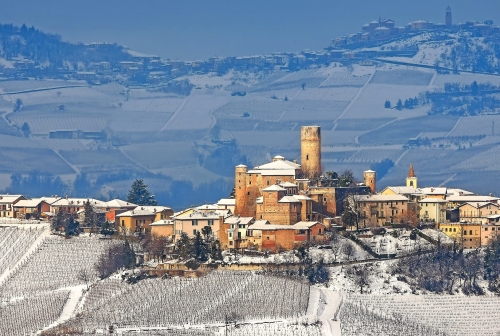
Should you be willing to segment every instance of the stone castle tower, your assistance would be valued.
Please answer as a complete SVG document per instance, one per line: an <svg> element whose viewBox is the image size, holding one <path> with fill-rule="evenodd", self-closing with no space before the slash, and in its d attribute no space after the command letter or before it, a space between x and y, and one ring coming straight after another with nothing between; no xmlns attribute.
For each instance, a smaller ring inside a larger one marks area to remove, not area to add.
<svg viewBox="0 0 500 336"><path fill-rule="evenodd" d="M310 178L321 175L322 171L321 164L321 135L320 126L301 126L301 165L303 173L306 177Z"/></svg>
<svg viewBox="0 0 500 336"><path fill-rule="evenodd" d="M445 24L447 27L451 27L452 25L452 11L449 5L446 10L445 20Z"/></svg>
<svg viewBox="0 0 500 336"><path fill-rule="evenodd" d="M247 196L246 186L247 186L246 182L246 178L248 169L246 165L241 165L235 166L235 214L243 215L246 211Z"/></svg>
<svg viewBox="0 0 500 336"><path fill-rule="evenodd" d="M414 169L412 164L410 164L410 168L409 171L408 176L406 179L406 186L409 187L418 188L418 180L415 174Z"/></svg>
<svg viewBox="0 0 500 336"><path fill-rule="evenodd" d="M376 172L372 170L368 170L363 173L364 184L370 188L372 194L375 194L376 192Z"/></svg>

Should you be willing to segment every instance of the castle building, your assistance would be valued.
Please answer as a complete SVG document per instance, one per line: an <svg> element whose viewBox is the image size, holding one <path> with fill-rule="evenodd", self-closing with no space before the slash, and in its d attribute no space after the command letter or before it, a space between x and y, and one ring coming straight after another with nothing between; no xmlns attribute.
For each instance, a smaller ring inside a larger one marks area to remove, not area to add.
<svg viewBox="0 0 500 336"><path fill-rule="evenodd" d="M302 170L304 174L307 178L313 178L318 177L322 174L321 163L321 134L319 126L301 126L301 158Z"/></svg>
<svg viewBox="0 0 500 336"><path fill-rule="evenodd" d="M287 160L281 156L275 156L272 161L249 170L246 165L239 165L235 167L235 204L234 215L244 217L252 217L258 220L267 220L274 225L293 225L302 221L323 221L325 217L333 217L339 215L342 211L344 202L348 194L367 194L376 190L376 174L373 170L365 172L365 180L369 182L369 186L361 185L345 187L338 187L338 180L336 180L322 176L321 156L321 131L319 126L302 126L301 131L301 164Z"/></svg>
<svg viewBox="0 0 500 336"><path fill-rule="evenodd" d="M363 173L364 184L370 188L372 194L375 194L376 192L376 172L372 170L368 170Z"/></svg>
<svg viewBox="0 0 500 336"><path fill-rule="evenodd" d="M446 10L445 19L445 24L447 27L451 27L452 25L452 11L449 5Z"/></svg>

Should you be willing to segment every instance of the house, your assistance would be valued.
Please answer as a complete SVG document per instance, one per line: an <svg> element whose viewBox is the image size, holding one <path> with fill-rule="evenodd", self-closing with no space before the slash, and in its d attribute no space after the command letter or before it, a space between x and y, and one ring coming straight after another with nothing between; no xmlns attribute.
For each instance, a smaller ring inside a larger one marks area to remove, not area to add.
<svg viewBox="0 0 500 336"><path fill-rule="evenodd" d="M448 209L457 208L461 205L468 202L473 203L478 203L486 202L493 203L497 204L500 199L500 198L492 196L472 195L453 195L447 197L448 205Z"/></svg>
<svg viewBox="0 0 500 336"><path fill-rule="evenodd" d="M0 195L0 217L15 218L16 218L15 209L14 210L14 205L21 200L25 200L26 198L24 196L20 195L15 195L3 194L5 195Z"/></svg>
<svg viewBox="0 0 500 336"><path fill-rule="evenodd" d="M161 236L168 237L172 237L174 233L174 220L168 219L162 219L164 220L159 220L154 222L149 225L151 229L151 234Z"/></svg>
<svg viewBox="0 0 500 336"><path fill-rule="evenodd" d="M150 224L162 220L172 219L173 211L171 208L162 206L138 206L131 210L115 215L115 227L121 232L127 232L131 233L138 232L150 232L151 230Z"/></svg>
<svg viewBox="0 0 500 336"><path fill-rule="evenodd" d="M37 199L23 200L19 200L14 206L14 210L16 214L16 218L24 219L37 218L47 216L43 214L50 212L50 204L42 198L35 198Z"/></svg>
<svg viewBox="0 0 500 336"><path fill-rule="evenodd" d="M500 214L500 205L496 203L488 202L468 202L459 206L459 216L461 221L465 220L472 222L479 222L485 224L489 222L488 216Z"/></svg>
<svg viewBox="0 0 500 336"><path fill-rule="evenodd" d="M481 246L481 235L482 223L478 222L470 222L460 221L462 222L444 223L439 223L439 229L461 246L465 248L477 248Z"/></svg>
<svg viewBox="0 0 500 336"><path fill-rule="evenodd" d="M184 231L191 239L206 226L210 227L214 236L219 236L219 231L225 218L232 216L231 210L219 210L201 211L197 209L191 208L173 216L174 224L174 234L173 236L174 240L178 239Z"/></svg>
<svg viewBox="0 0 500 336"><path fill-rule="evenodd" d="M225 199L222 199L217 202L218 210L222 210L227 209L234 213L235 206L236 202L235 198L229 198Z"/></svg>
<svg viewBox="0 0 500 336"><path fill-rule="evenodd" d="M284 250L290 250L307 243L325 244L328 240L325 234L325 226L318 222L299 222L293 225L283 225L269 224L269 222L265 220L260 220L249 226L246 234L248 242L257 246L260 251L267 250L273 251Z"/></svg>
<svg viewBox="0 0 500 336"><path fill-rule="evenodd" d="M410 203L407 197L400 195L385 195L377 194L375 195L354 195L351 199L351 201L358 211L360 215L360 225L364 227L378 226L382 226L388 223L397 223L401 217L407 215L409 211L415 211L414 203Z"/></svg>
<svg viewBox="0 0 500 336"><path fill-rule="evenodd" d="M51 204L50 208L50 212L55 214L62 210L69 212L76 216L79 210L83 210L86 202L88 201L93 207L97 208L101 208L104 202L96 199L88 198L70 198L67 196L58 200Z"/></svg>
<svg viewBox="0 0 500 336"><path fill-rule="evenodd" d="M427 222L442 223L446 221L446 215L447 201L443 199L435 197L428 197L421 199L418 203L418 216L420 220Z"/></svg>
<svg viewBox="0 0 500 336"><path fill-rule="evenodd" d="M483 224L482 223L481 234L481 245L484 246L488 245L491 240L497 237L500 233L500 214L496 214L498 215L493 215L487 216L487 218L488 222Z"/></svg>
<svg viewBox="0 0 500 336"><path fill-rule="evenodd" d="M222 226L219 231L219 239L221 244L221 248L225 249L230 248L246 248L254 245L253 243L249 244L246 236L248 227L253 224L256 220L252 217L248 217L232 216L225 219Z"/></svg>
<svg viewBox="0 0 500 336"><path fill-rule="evenodd" d="M113 222L115 221L115 219L116 215L121 213L135 209L138 205L129 202L118 199L114 199L107 202L104 202L98 206L101 210L102 209L106 211L106 220Z"/></svg>

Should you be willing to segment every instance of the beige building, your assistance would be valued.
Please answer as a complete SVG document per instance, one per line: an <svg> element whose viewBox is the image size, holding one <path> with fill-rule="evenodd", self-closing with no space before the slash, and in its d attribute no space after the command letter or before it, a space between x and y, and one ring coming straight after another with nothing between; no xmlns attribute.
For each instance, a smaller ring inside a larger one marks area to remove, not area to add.
<svg viewBox="0 0 500 336"><path fill-rule="evenodd" d="M482 224L479 222L453 222L451 223L443 223L439 224L439 229L451 238L461 246L465 248L477 248L481 246Z"/></svg>
<svg viewBox="0 0 500 336"><path fill-rule="evenodd" d="M220 235L221 239L221 247L225 249L230 248L246 248L255 245L254 243L249 243L247 239L247 231L248 227L254 223L255 219L252 217L245 217L233 216L225 219L224 223L224 227Z"/></svg>
<svg viewBox="0 0 500 336"><path fill-rule="evenodd" d="M399 218L406 215L409 210L414 210L409 205L408 198L401 195L382 195L379 194L375 195L354 195L354 201L357 206L360 217L360 226L368 227L379 226L389 223L397 223Z"/></svg>
<svg viewBox="0 0 500 336"><path fill-rule="evenodd" d="M431 221L435 223L442 223L446 221L446 215L447 201L443 199L435 197L428 197L421 199L418 203L418 211L419 219L427 222Z"/></svg>
<svg viewBox="0 0 500 336"><path fill-rule="evenodd" d="M475 222L479 222L485 224L489 222L488 216L496 215L500 214L500 207L498 204L489 202L468 202L459 206L459 215L461 221Z"/></svg>
<svg viewBox="0 0 500 336"><path fill-rule="evenodd" d="M218 210L202 211L195 209L189 209L173 216L174 224L174 240L177 240L184 231L191 239L206 226L211 227L213 236L219 236L219 231L225 219L233 215L229 210Z"/></svg>
<svg viewBox="0 0 500 336"><path fill-rule="evenodd" d="M17 202L21 200L25 200L25 197L21 195L12 195L7 194L3 195L0 195L0 217L15 218L16 216L14 206Z"/></svg>

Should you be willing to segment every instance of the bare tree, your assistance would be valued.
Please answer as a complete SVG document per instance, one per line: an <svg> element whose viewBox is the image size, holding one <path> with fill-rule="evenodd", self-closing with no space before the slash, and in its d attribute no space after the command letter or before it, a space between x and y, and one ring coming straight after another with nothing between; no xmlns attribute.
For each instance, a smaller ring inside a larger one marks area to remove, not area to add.
<svg viewBox="0 0 500 336"><path fill-rule="evenodd" d="M372 270L369 264L365 264L363 265L354 265L347 268L346 273L354 282L356 286L360 288L360 293L363 294L363 290L370 285L371 280L372 276Z"/></svg>
<svg viewBox="0 0 500 336"><path fill-rule="evenodd" d="M348 261L350 261L351 257L353 257L356 251L355 247L349 242L345 242L342 247L342 253L346 256Z"/></svg>

